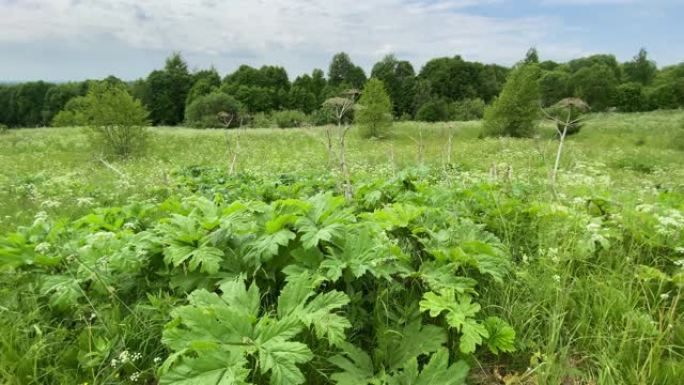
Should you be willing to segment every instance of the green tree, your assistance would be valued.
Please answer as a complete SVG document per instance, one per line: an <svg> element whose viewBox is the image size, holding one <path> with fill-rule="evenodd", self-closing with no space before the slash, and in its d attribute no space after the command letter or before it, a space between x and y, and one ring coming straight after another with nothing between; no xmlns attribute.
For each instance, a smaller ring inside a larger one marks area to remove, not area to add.
<svg viewBox="0 0 684 385"><path fill-rule="evenodd" d="M360 99L357 106L357 110L355 114L355 121L359 124L361 135L366 138L371 137L382 137L386 135L388 130L392 124L392 106L390 98L385 90L383 82L379 79L371 78L366 84L364 88Z"/></svg>
<svg viewBox="0 0 684 385"><path fill-rule="evenodd" d="M193 83L186 99L186 106L188 105L198 97L209 94L221 86L221 80L217 71L213 67L212 69L199 71L191 75Z"/></svg>
<svg viewBox="0 0 684 385"><path fill-rule="evenodd" d="M182 58L179 53L175 53L167 59L164 70L155 70L148 76L145 89L144 103L150 109L150 117L155 124L174 125L181 123L183 121L186 102L192 83L192 77L185 62Z"/></svg>
<svg viewBox="0 0 684 385"><path fill-rule="evenodd" d="M69 115L73 124L87 127L91 144L100 152L105 155L116 155L124 158L144 152L147 143L148 133L145 127L149 124L148 119L149 114L142 105L140 101L133 98L123 86L115 85L109 82L102 81L90 83L88 92L85 96L72 99L67 104L66 108L54 117L57 122L67 120L63 115Z"/></svg>
<svg viewBox="0 0 684 385"><path fill-rule="evenodd" d="M10 127L15 125L14 114L14 93L16 87L10 86L0 85L0 123Z"/></svg>
<svg viewBox="0 0 684 385"><path fill-rule="evenodd" d="M414 97L416 76L413 67L410 62L397 60L393 55L387 55L379 62L374 65L370 77L379 79L383 82L392 102L394 112L394 116L399 117L406 114L413 114L412 107Z"/></svg>
<svg viewBox="0 0 684 385"><path fill-rule="evenodd" d="M639 83L643 85L649 85L653 80L657 72L657 68L656 63L648 59L648 54L645 48L641 48L638 54L634 57L632 61L628 62L623 65L623 72L628 81Z"/></svg>
<svg viewBox="0 0 684 385"><path fill-rule="evenodd" d="M416 116L416 120L430 122L446 121L450 120L449 105L448 101L443 98L435 98L423 103L417 111Z"/></svg>
<svg viewBox="0 0 684 385"><path fill-rule="evenodd" d="M306 114L301 111L295 110L281 110L273 113L273 119L279 128L287 128L300 127L308 122L308 118Z"/></svg>
<svg viewBox="0 0 684 385"><path fill-rule="evenodd" d="M364 85L366 78L363 69L353 64L348 54L341 52L335 55L334 55L329 66L328 79L329 84L333 86L340 86L344 85L345 87L360 88Z"/></svg>
<svg viewBox="0 0 684 385"><path fill-rule="evenodd" d="M25 127L43 126L50 122L45 120L44 109L46 96L48 92L55 85L41 81L29 82L18 85L15 90L12 98L14 119L15 125Z"/></svg>
<svg viewBox="0 0 684 385"><path fill-rule="evenodd" d="M607 67L612 73L615 79L621 79L622 75L621 67L614 55L601 54L597 54L581 58L571 60L565 65L568 69L570 73L575 73L585 68L589 68L598 65Z"/></svg>
<svg viewBox="0 0 684 385"><path fill-rule="evenodd" d="M571 85L571 77L566 71L558 70L553 70L555 71L544 72L540 79L540 85L542 97L542 102L543 106L550 106L564 98L571 96L572 92Z"/></svg>
<svg viewBox="0 0 684 385"><path fill-rule="evenodd" d="M606 65L600 64L596 64L589 67L583 67L572 75L571 81L574 91L574 95L586 101L593 110L602 111L613 105L618 85L618 81L612 69Z"/></svg>
<svg viewBox="0 0 684 385"><path fill-rule="evenodd" d="M531 47L527 52L524 61L525 64L539 64L539 57L537 49L535 47Z"/></svg>
<svg viewBox="0 0 684 385"><path fill-rule="evenodd" d="M451 107L450 119L464 121L468 121L480 119L484 116L485 104L483 100L479 98L473 99L466 99L459 101L453 103Z"/></svg>
<svg viewBox="0 0 684 385"><path fill-rule="evenodd" d="M615 105L620 111L627 112L635 112L647 109L647 101L641 84L636 82L630 82L618 86L616 92Z"/></svg>
<svg viewBox="0 0 684 385"><path fill-rule="evenodd" d="M508 78L500 95L491 106L485 110L483 128L484 135L492 136L530 137L534 135L540 116L541 94L538 81L540 73L538 65L534 64L523 64L515 68Z"/></svg>
<svg viewBox="0 0 684 385"><path fill-rule="evenodd" d="M200 96L188 105L185 113L186 119L186 124L193 127L204 128L217 128L224 127L225 123L219 119L218 114L222 112L227 114L230 121L229 126L234 127L240 125L240 120L244 117L241 113L241 104L235 98L220 91L216 91L206 95Z"/></svg>
<svg viewBox="0 0 684 385"><path fill-rule="evenodd" d="M72 82L66 83L58 84L48 90L45 97L42 115L44 120L47 123L52 121L56 114L64 108L68 101L78 96L84 96L87 92L88 87L87 82Z"/></svg>

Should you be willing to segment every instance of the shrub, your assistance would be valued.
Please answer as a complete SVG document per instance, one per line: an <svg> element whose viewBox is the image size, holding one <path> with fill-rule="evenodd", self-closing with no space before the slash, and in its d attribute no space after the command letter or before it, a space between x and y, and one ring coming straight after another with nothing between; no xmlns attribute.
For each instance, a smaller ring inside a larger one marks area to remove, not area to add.
<svg viewBox="0 0 684 385"><path fill-rule="evenodd" d="M483 134L489 136L530 137L534 135L541 113L540 107L541 97L539 82L539 69L537 65L531 64L517 66L510 74L499 97L485 111L484 117Z"/></svg>
<svg viewBox="0 0 684 385"><path fill-rule="evenodd" d="M145 126L149 125L148 113L139 100L133 98L123 86L107 82L95 82L90 85L88 93L84 96L72 99L55 118L57 125L63 124L83 126L88 127L88 135L92 145L99 150L102 154L126 157L143 152L146 148L148 133Z"/></svg>
<svg viewBox="0 0 684 385"><path fill-rule="evenodd" d="M378 79L372 78L366 83L361 97L358 104L355 116L355 120L359 125L361 135L366 138L373 137L381 137L386 136L388 130L392 124L392 105L389 96L385 90L383 82Z"/></svg>
<svg viewBox="0 0 684 385"><path fill-rule="evenodd" d="M447 101L443 99L432 99L422 105L418 110L416 114L416 120L429 122L448 121L449 119L449 105Z"/></svg>
<svg viewBox="0 0 684 385"><path fill-rule="evenodd" d="M8 131L8 126L4 124L0 124L0 135L3 134L7 133Z"/></svg>
<svg viewBox="0 0 684 385"><path fill-rule="evenodd" d="M79 126L85 124L83 113L84 110L87 106L87 99L84 97L76 97L69 100L61 111L56 114L52 121L51 125L55 127L60 127Z"/></svg>
<svg viewBox="0 0 684 385"><path fill-rule="evenodd" d="M448 115L454 120L465 121L476 120L481 119L484 115L485 103L482 99L478 98L472 99L466 99L458 101L452 104L452 112Z"/></svg>
<svg viewBox="0 0 684 385"><path fill-rule="evenodd" d="M552 70L544 73L540 79L540 85L542 96L542 104L545 106L550 106L563 98L571 95L572 93L570 85L570 74L561 70Z"/></svg>
<svg viewBox="0 0 684 385"><path fill-rule="evenodd" d="M320 109L313 111L309 118L311 124L317 126L321 126L329 124L334 123L334 120L331 115L329 111L325 109Z"/></svg>
<svg viewBox="0 0 684 385"><path fill-rule="evenodd" d="M218 114L221 112L229 113L232 117L229 127L238 127L244 114L241 113L241 105L236 99L231 96L219 91L215 91L207 95L197 97L195 100L188 105L185 112L186 122L189 126L199 128L219 128L224 127L225 123L218 118Z"/></svg>
<svg viewBox="0 0 684 385"><path fill-rule="evenodd" d="M287 128L300 127L308 122L308 118L305 113L297 110L284 110L275 112L271 115L273 120L279 128Z"/></svg>
<svg viewBox="0 0 684 385"><path fill-rule="evenodd" d="M678 93L678 88L676 83L669 83L647 89L646 94L646 98L650 109L673 109L679 107L680 103L680 97ZM682 93L682 101L684 101L684 93Z"/></svg>
<svg viewBox="0 0 684 385"><path fill-rule="evenodd" d="M616 94L615 105L620 111L627 112L635 112L645 110L647 107L647 101L642 89L642 84L631 82L620 85L617 89Z"/></svg>
<svg viewBox="0 0 684 385"><path fill-rule="evenodd" d="M255 128L267 128L272 127L273 123L272 119L268 118L270 117L265 114L266 113L260 112L253 115L250 121L250 127Z"/></svg>
<svg viewBox="0 0 684 385"><path fill-rule="evenodd" d="M584 67L573 74L571 79L574 90L574 96L580 97L592 106L595 111L604 111L614 105L618 82L614 69L609 66L602 64L595 64L589 67Z"/></svg>

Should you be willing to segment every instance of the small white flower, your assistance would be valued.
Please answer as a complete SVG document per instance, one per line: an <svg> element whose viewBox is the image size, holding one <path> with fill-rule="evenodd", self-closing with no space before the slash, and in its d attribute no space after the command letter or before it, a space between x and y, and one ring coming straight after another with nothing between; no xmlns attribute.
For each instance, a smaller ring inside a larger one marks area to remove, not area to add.
<svg viewBox="0 0 684 385"><path fill-rule="evenodd" d="M129 380L133 382L137 382L139 380L141 373L139 372L135 372L129 376Z"/></svg>
<svg viewBox="0 0 684 385"><path fill-rule="evenodd" d="M162 358L160 357L155 357L153 360L153 361L155 364L159 364L162 360Z"/></svg>
<svg viewBox="0 0 684 385"><path fill-rule="evenodd" d="M38 253L44 254L48 252L50 252L49 251L51 247L50 243L46 242L43 242L35 246L34 250Z"/></svg>
<svg viewBox="0 0 684 385"><path fill-rule="evenodd" d="M660 298L664 300L667 300L669 297L669 293L664 293L660 295Z"/></svg>
<svg viewBox="0 0 684 385"><path fill-rule="evenodd" d="M119 354L119 361L121 361L121 363L126 363L130 361L130 354L126 349Z"/></svg>
<svg viewBox="0 0 684 385"><path fill-rule="evenodd" d="M51 208L55 208L61 206L61 202L55 200L51 200L50 199L43 201L41 204L42 207Z"/></svg>
<svg viewBox="0 0 684 385"><path fill-rule="evenodd" d="M94 199L90 197L78 197L76 200L78 206L90 206L94 204Z"/></svg>
<svg viewBox="0 0 684 385"><path fill-rule="evenodd" d="M684 254L684 247L677 247L673 250L676 252L680 254Z"/></svg>
<svg viewBox="0 0 684 385"><path fill-rule="evenodd" d="M556 275L553 276L554 282L555 280L558 284L560 282L561 278L560 276L556 274Z"/></svg>

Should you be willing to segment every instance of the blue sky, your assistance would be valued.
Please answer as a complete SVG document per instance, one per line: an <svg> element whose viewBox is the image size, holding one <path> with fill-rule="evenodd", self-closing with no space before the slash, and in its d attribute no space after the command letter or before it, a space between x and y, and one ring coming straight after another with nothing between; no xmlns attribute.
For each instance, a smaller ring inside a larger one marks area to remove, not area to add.
<svg viewBox="0 0 684 385"><path fill-rule="evenodd" d="M292 77L319 68L326 69L333 53L343 50L368 71L377 60L389 52L412 62L417 70L430 58L461 54L465 59L509 65L522 58L529 47L536 46L542 59L565 60L595 53L613 53L622 61L629 60L642 46L660 66L684 61L684 24L679 20L684 13L684 0L333 0L0 0L0 81L47 80L57 81L101 78L111 74L126 79L138 78L163 65L164 58L174 51L181 51L191 68L215 67L224 75L243 63L256 66L271 64L284 66Z"/></svg>

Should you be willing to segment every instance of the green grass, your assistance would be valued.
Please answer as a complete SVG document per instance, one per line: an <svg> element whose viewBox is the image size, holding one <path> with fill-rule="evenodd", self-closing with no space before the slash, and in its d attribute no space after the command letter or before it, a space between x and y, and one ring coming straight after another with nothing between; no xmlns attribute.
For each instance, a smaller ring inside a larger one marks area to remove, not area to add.
<svg viewBox="0 0 684 385"><path fill-rule="evenodd" d="M499 372L509 384L591 384L678 385L684 376L684 318L681 276L684 264L684 153L678 146L684 111L664 111L645 114L593 114L579 134L568 138L555 191L548 184L557 144L551 125L544 125L535 139L479 139L480 121L431 124L404 122L395 124L390 139L365 140L352 133L347 144L347 156L355 189L363 197L377 182L402 177L401 170L418 168L416 202L440 206L439 194L454 200L454 214L476 223L500 239L514 263L513 270L503 284L482 284L479 301L485 313L497 315L509 322L517 332L517 352L502 355L478 354L471 363L471 383L495 384ZM52 219L76 220L98 208L140 202L160 202L170 195L189 194L178 174L193 165L220 170L209 177L211 181L225 179L230 164L225 137L235 138L236 131L154 127L150 149L144 157L105 164L93 156L81 128L11 130L0 137L0 234L8 234L20 226L31 225L40 211ZM108 362L113 353L135 346L143 355L140 369L153 384L156 357L167 354L158 337L170 309L185 300L159 292L127 309L131 303L119 298L123 308L98 309L98 320L74 341L73 324L81 313L59 320L50 315L50 305L36 293L41 275L29 269L0 274L0 358L0 376L8 384L88 382L92 385L118 382L111 370L85 362ZM250 129L241 134L237 168L241 175L272 180L285 174L310 187L317 176L340 176L336 169L329 170L324 127L293 129ZM246 176L233 194L244 194L244 199L263 198ZM160 204L159 210L180 209L173 202ZM120 336L105 343L92 336ZM227 193L209 184L209 194ZM133 374L135 368L125 368L115 373ZM90 314L91 308L84 305L79 311ZM421 140L425 149L420 157L418 148ZM436 190L422 198L419 192ZM451 154L447 154L450 136L452 140Z"/></svg>
<svg viewBox="0 0 684 385"><path fill-rule="evenodd" d="M115 204L143 196L168 183L170 173L179 168L192 165L211 166L228 169L230 161L226 151L225 131L160 127L154 128L150 151L145 157L115 164L115 168L124 173L125 179L98 161L92 155L85 136L79 128L49 128L14 130L0 137L0 200L0 229L7 229L26 222L38 211L43 210L52 213L79 215L87 210L88 198L94 198L96 203ZM609 194L649 186L666 188L684 179L684 156L670 145L684 114L676 111L633 114L594 114L580 134L570 139L563 155L561 176L568 191L593 190L595 186L582 186L578 178L598 173L608 179L600 182L610 184ZM544 125L538 139L478 139L480 122L461 122L434 124L403 122L394 125L392 138L388 140L364 140L352 134L346 155L354 174L415 166L419 161L417 141L421 130L424 143L423 163L427 166L443 166L447 160L447 144L449 135L453 136L451 163L460 172L488 173L495 168L501 170L510 168L515 179L539 183L545 183L556 150L552 126ZM323 128L301 129L253 129L242 135L238 169L255 172L276 173L299 171L326 171L328 162Z"/></svg>

